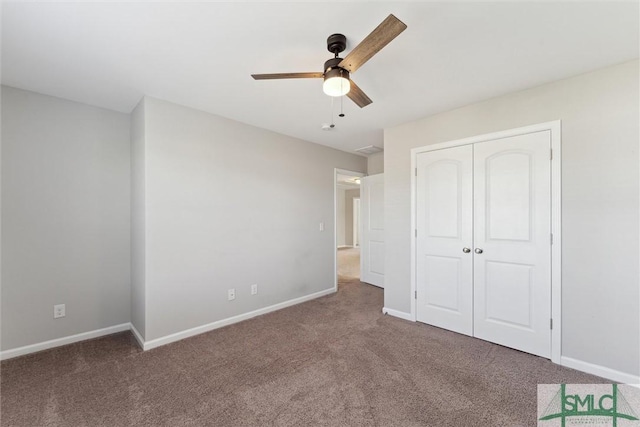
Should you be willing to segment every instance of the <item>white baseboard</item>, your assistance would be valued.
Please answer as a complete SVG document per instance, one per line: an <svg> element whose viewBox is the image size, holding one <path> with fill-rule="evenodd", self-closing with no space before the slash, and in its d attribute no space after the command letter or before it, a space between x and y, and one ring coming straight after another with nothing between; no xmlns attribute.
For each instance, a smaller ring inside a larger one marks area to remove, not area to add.
<svg viewBox="0 0 640 427"><path fill-rule="evenodd" d="M142 346L143 350L148 350L213 330L236 323L261 315L265 314L298 304L337 292L335 288L325 290L308 295L290 300L260 309L221 320L172 334L159 338L147 341L143 341Z"/></svg>
<svg viewBox="0 0 640 427"><path fill-rule="evenodd" d="M0 360L4 360L45 350L77 342L100 337L124 331L131 330L130 322L87 332L34 344L7 350L0 352Z"/></svg>
<svg viewBox="0 0 640 427"><path fill-rule="evenodd" d="M138 343L144 351L197 335L242 321L331 294L336 292L335 287L322 291L228 318L152 340L145 341L135 327L130 323L125 323L109 327L12 349L0 351L0 361L86 340L100 337L124 331L130 330ZM640 382L640 376L626 373L602 366L568 357L562 355L560 365L618 382L638 386ZM396 310L383 307L382 313L413 322L410 314Z"/></svg>
<svg viewBox="0 0 640 427"><path fill-rule="evenodd" d="M0 352L0 360L4 360L90 339L96 338L120 332L130 330L138 343L143 350L147 350L177 341L222 327L229 325L261 315L337 292L335 287L326 290L290 300L267 307L190 329L149 341L145 341L137 329L130 323L125 323L97 330L87 332L52 340L3 351Z"/></svg>
<svg viewBox="0 0 640 427"><path fill-rule="evenodd" d="M413 320L410 313L407 313L396 310L383 307L382 311L385 315L386 314L406 320L410 321L414 321Z"/></svg>
<svg viewBox="0 0 640 427"><path fill-rule="evenodd" d="M131 325L131 331L139 346L144 350L144 343L145 343L144 339L137 329L135 327L132 323Z"/></svg>
<svg viewBox="0 0 640 427"><path fill-rule="evenodd" d="M640 384L640 376L626 373L602 366L564 356L561 356L561 365L604 378L626 384Z"/></svg>

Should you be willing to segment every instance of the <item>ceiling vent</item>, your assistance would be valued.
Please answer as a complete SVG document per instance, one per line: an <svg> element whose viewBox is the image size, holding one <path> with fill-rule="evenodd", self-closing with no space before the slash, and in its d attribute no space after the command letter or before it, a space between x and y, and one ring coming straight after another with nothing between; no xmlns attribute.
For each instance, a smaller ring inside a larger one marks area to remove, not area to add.
<svg viewBox="0 0 640 427"><path fill-rule="evenodd" d="M379 147L373 145L369 145L369 146L362 147L355 150L355 152L362 154L368 155L378 153L383 151L383 149Z"/></svg>

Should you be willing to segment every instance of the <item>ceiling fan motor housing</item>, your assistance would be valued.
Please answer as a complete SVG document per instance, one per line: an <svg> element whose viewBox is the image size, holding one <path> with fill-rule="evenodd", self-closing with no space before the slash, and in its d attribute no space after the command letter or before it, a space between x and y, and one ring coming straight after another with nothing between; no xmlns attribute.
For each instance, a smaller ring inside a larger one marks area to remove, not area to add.
<svg viewBox="0 0 640 427"><path fill-rule="evenodd" d="M332 77L342 77L349 80L349 72L345 69L338 66L338 65L342 60L342 58L336 57L337 58L332 58L328 60L324 63L324 75L325 79Z"/></svg>
<svg viewBox="0 0 640 427"><path fill-rule="evenodd" d="M327 49L333 53L337 56L338 54L346 49L346 37L342 34L333 34L328 37L327 42Z"/></svg>

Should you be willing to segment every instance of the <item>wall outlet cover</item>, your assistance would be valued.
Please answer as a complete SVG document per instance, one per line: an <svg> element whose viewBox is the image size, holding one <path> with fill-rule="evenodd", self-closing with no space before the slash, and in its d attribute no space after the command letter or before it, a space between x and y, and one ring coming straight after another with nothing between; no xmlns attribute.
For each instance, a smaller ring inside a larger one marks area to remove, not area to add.
<svg viewBox="0 0 640 427"><path fill-rule="evenodd" d="M66 315L66 308L65 304L56 304L58 305L54 305L54 319L59 318L65 317Z"/></svg>

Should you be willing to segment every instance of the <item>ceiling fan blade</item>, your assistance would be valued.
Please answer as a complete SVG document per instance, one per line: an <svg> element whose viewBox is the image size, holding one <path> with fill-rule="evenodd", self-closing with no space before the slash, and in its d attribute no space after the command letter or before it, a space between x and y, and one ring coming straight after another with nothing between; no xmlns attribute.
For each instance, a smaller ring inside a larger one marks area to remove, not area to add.
<svg viewBox="0 0 640 427"><path fill-rule="evenodd" d="M252 74L251 76L256 80L281 79L304 78L323 78L323 72L303 72L301 73L287 73L265 74Z"/></svg>
<svg viewBox="0 0 640 427"><path fill-rule="evenodd" d="M350 89L347 95L351 100L361 108L362 108L372 103L372 101L351 79L350 84Z"/></svg>
<svg viewBox="0 0 640 427"><path fill-rule="evenodd" d="M377 27L358 45L340 62L339 67L343 68L352 73L354 72L379 51L389 43L408 27L401 21L392 14L391 14Z"/></svg>

